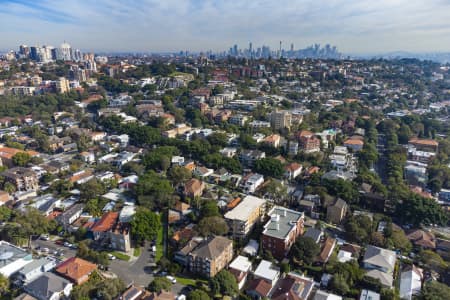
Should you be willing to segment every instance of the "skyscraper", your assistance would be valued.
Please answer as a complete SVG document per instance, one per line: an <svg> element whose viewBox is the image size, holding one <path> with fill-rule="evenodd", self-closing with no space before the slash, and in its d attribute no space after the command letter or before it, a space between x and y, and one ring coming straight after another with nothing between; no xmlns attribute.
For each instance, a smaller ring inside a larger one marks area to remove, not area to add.
<svg viewBox="0 0 450 300"><path fill-rule="evenodd" d="M70 44L69 44L65 42L60 46L59 51L58 59L66 61L68 61L72 60L72 50Z"/></svg>

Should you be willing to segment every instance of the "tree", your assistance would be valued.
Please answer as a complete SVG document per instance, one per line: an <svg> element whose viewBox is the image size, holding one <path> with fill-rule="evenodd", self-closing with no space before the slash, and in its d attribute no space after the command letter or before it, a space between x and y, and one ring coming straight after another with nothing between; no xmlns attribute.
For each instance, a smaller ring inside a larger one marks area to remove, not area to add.
<svg viewBox="0 0 450 300"><path fill-rule="evenodd" d="M210 279L210 285L211 289L214 294L219 294L219 293L223 295L233 296L237 294L239 290L238 287L235 277L228 271L224 269L223 269L213 278Z"/></svg>
<svg viewBox="0 0 450 300"><path fill-rule="evenodd" d="M281 204L286 199L288 195L287 190L287 186L284 185L281 181L272 179L268 182L270 183L265 184L261 191L262 193L267 194L268 194L268 197L273 199L275 203Z"/></svg>
<svg viewBox="0 0 450 300"><path fill-rule="evenodd" d="M20 167L24 167L30 162L31 158L30 154L29 154L26 152L17 152L12 158L13 164Z"/></svg>
<svg viewBox="0 0 450 300"><path fill-rule="evenodd" d="M204 202L201 208L201 213L202 217L209 217L218 216L220 215L218 207L216 201L208 200Z"/></svg>
<svg viewBox="0 0 450 300"><path fill-rule="evenodd" d="M183 184L192 178L192 174L190 170L184 167L176 165L169 169L168 174L168 178L172 181L174 185L179 185Z"/></svg>
<svg viewBox="0 0 450 300"><path fill-rule="evenodd" d="M5 182L7 183L4 183L4 187L3 187L6 192L10 194L14 193L16 190L16 186L9 182Z"/></svg>
<svg viewBox="0 0 450 300"><path fill-rule="evenodd" d="M159 215L147 209L143 208L139 208L133 217L131 224L131 232L135 240L139 243L143 242L145 240L151 240L157 237L158 232L161 228L161 223Z"/></svg>
<svg viewBox="0 0 450 300"><path fill-rule="evenodd" d="M214 216L210 217L206 217L201 220L200 221L197 227L197 229L202 236L206 237L210 235L224 235L228 233L229 229L229 228L226 222L223 217L217 216Z"/></svg>
<svg viewBox="0 0 450 300"><path fill-rule="evenodd" d="M211 299L209 295L204 291L200 289L196 289L188 294L188 300L209 300Z"/></svg>
<svg viewBox="0 0 450 300"><path fill-rule="evenodd" d="M335 274L332 279L331 284L331 288L339 294L343 295L347 294L350 290L350 288L344 276L340 274Z"/></svg>
<svg viewBox="0 0 450 300"><path fill-rule="evenodd" d="M427 282L422 289L418 299L423 300L433 300L450 299L450 288L448 285L435 281L430 281L432 282Z"/></svg>
<svg viewBox="0 0 450 300"><path fill-rule="evenodd" d="M306 264L311 264L316 256L320 253L320 247L311 237L299 237L292 247L290 254L292 260L297 263L302 262Z"/></svg>
<svg viewBox="0 0 450 300"><path fill-rule="evenodd" d="M84 183L79 186L80 194L80 200L85 201L89 200L90 199L97 198L104 194L106 191L104 184L99 180L96 178L94 178Z"/></svg>
<svg viewBox="0 0 450 300"><path fill-rule="evenodd" d="M111 300L116 299L119 294L125 290L126 286L123 282L123 281L118 278L114 278L110 279L105 279L98 284L95 289L91 294L96 296L96 298L104 300Z"/></svg>
<svg viewBox="0 0 450 300"><path fill-rule="evenodd" d="M439 272L441 272L447 268L448 266L446 262L444 261L440 255L430 250L425 250L420 253L420 258L421 262L428 266L430 269L435 270Z"/></svg>
<svg viewBox="0 0 450 300"><path fill-rule="evenodd" d="M9 279L3 275L1 273L0 275L0 296L2 296L6 295L9 291Z"/></svg>
<svg viewBox="0 0 450 300"><path fill-rule="evenodd" d="M268 158L264 158L256 161L255 164L255 168L254 166L255 171L263 175L277 178L281 178L283 176L284 172L283 166L279 160L270 157Z"/></svg>
<svg viewBox="0 0 450 300"><path fill-rule="evenodd" d="M153 171L150 171L139 178L139 180L135 188L135 192L138 198L139 204L147 208L151 209L155 207L161 208L168 207L172 204L170 202L174 190L171 185L169 181Z"/></svg>
<svg viewBox="0 0 450 300"><path fill-rule="evenodd" d="M1 206L0 207L0 222L4 222L9 220L10 219L12 214L12 210L7 207L3 205Z"/></svg>
<svg viewBox="0 0 450 300"><path fill-rule="evenodd" d="M166 291L170 291L172 284L167 278L163 277L156 277L149 285L148 287L149 291L159 293L164 290Z"/></svg>

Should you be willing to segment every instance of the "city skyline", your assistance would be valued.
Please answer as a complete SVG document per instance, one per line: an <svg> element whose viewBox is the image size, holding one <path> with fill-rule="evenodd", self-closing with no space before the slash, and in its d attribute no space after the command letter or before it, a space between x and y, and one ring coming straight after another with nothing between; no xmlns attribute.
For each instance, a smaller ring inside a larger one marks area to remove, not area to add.
<svg viewBox="0 0 450 300"><path fill-rule="evenodd" d="M150 52L205 51L210 50L214 52L227 51L231 45L265 44L276 50L280 39L284 44L284 49L288 49L292 42L296 49L302 49L315 43L336 45L340 51L346 54L371 54L398 51L425 52L441 52L450 51L450 22L446 13L450 8L450 0L434 0L423 3L403 0L370 2L366 1L329 1L325 4L314 1L240 1L236 3L221 1L176 0L158 1L128 1L126 5L119 1L63 1L46 0L38 3L26 0L7 0L2 3L1 17L6 26L1 26L2 41L0 45L1 50L16 49L18 44L37 45L49 44L57 46L65 39L78 48L88 51L118 52L123 51Z"/></svg>

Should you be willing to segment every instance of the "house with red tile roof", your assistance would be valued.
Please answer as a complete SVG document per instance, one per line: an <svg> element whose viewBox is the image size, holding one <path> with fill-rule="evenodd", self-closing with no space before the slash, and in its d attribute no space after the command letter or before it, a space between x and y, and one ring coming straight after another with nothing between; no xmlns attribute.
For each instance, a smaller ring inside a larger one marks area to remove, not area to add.
<svg viewBox="0 0 450 300"><path fill-rule="evenodd" d="M90 274L97 269L97 265L77 257L73 257L68 259L62 263L56 268L56 272L66 278L70 280L76 284L79 285L87 281L88 281Z"/></svg>

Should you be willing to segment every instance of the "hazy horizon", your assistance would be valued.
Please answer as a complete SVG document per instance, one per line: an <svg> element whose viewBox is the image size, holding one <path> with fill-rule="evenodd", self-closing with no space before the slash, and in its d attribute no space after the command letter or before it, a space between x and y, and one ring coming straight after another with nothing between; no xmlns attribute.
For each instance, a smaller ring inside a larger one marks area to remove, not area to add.
<svg viewBox="0 0 450 300"><path fill-rule="evenodd" d="M292 42L295 49L301 49L315 43L336 45L341 53L357 55L373 55L401 51L415 53L450 52L450 0L413 1L401 0L360 1L348 0L313 1L309 0L250 1L198 0L148 0L136 1L100 0L96 1L78 0L57 1L3 0L0 15L2 20L0 50L16 50L20 44L35 45L49 44L57 47L65 40L75 48L105 52L177 52L185 49L194 52L211 50L215 52L224 51L236 43L241 48L247 48L250 41L254 48L267 44L277 50L281 39L284 49L289 49Z"/></svg>

